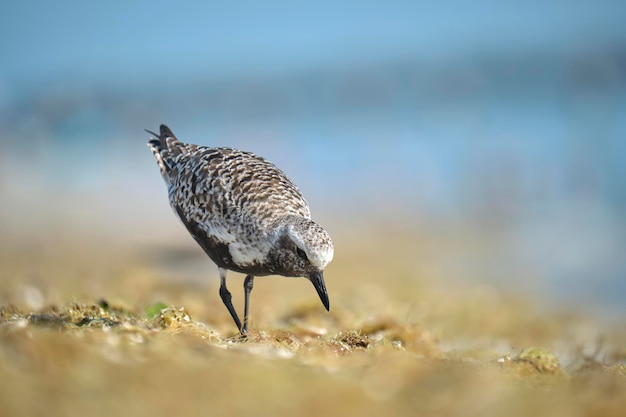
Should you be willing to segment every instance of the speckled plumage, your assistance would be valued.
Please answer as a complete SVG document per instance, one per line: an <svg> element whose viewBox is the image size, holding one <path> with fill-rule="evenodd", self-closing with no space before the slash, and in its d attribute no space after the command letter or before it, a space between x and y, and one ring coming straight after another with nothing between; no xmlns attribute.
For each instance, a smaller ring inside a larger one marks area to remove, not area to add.
<svg viewBox="0 0 626 417"><path fill-rule="evenodd" d="M312 220L307 203L299 190L282 171L268 161L252 153L229 148L214 148L184 143L178 140L167 126L161 125L159 135L148 131L156 137L149 139L148 145L154 154L168 189L170 204L192 236L219 268L221 280L220 294L242 334L247 333L247 315L248 299L254 276L277 275L308 278L314 285L325 307L330 308L323 277L323 269L333 258L333 244L327 232ZM246 309L242 326L230 302L230 294L225 285L226 269L247 274L244 286L246 293Z"/></svg>

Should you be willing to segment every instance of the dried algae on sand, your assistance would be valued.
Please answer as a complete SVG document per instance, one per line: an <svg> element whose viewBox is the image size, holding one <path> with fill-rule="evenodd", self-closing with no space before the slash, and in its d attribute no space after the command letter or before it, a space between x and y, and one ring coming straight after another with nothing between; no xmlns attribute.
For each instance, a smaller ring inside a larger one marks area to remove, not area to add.
<svg viewBox="0 0 626 417"><path fill-rule="evenodd" d="M306 282L259 280L249 338L239 339L218 297L216 284L168 280L140 251L83 247L83 265L62 260L75 260L71 253L51 253L36 260L44 276L26 276L22 264L30 253L4 251L0 315L0 415L134 415L301 415L456 415L622 415L626 405L626 335L622 327L602 325L581 314L547 312L520 294L509 294L483 287L454 287L429 279L429 272L402 261L404 254L383 263L365 242L351 245L328 271L333 308L328 314L311 295ZM384 284L377 280L383 273L386 278Z"/></svg>

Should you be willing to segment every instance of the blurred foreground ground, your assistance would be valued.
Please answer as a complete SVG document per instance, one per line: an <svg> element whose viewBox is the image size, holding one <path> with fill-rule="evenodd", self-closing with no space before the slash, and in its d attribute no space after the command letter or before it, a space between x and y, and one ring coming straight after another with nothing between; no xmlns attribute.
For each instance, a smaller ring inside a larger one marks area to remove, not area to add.
<svg viewBox="0 0 626 417"><path fill-rule="evenodd" d="M66 233L58 242L2 241L0 296L0 416L197 415L362 415L540 415L621 416L626 406L626 333L623 324L600 324L582 313L542 309L530 296L483 284L454 283L433 267L433 256L461 243L450 237L420 235L417 231L382 226L335 232L337 256L326 272L332 312L325 312L309 282L302 279L264 278L256 280L252 298L251 337L246 342L235 339L234 326L218 295L214 267L190 239L173 240L167 246L112 243L78 235L71 241ZM236 307L242 308L242 275L231 274L229 281Z"/></svg>

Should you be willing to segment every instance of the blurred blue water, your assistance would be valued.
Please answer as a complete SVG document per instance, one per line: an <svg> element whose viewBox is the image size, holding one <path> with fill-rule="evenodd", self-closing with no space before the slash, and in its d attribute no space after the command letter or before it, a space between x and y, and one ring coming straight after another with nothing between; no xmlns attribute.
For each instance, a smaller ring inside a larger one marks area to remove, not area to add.
<svg viewBox="0 0 626 417"><path fill-rule="evenodd" d="M162 189L153 191L156 173L142 128L157 130L159 123L167 122L182 139L209 145L233 146L256 151L277 163L301 186L315 210L330 212L337 220L370 215L418 223L449 224L469 223L491 235L495 229L504 236L502 251L488 259L449 260L451 270L474 276L500 277L509 285L512 272L521 270L539 277L549 300L594 300L606 309L623 316L626 293L626 221L626 31L622 30L626 4L618 1L522 2L506 4L482 1L469 8L460 3L384 2L319 2L305 7L285 0L242 5L189 2L175 7L167 2L110 2L99 4L67 1L58 3L1 3L0 17L0 191L18 201L28 194L42 194L41 201L62 200L66 194L91 195L97 192L146 197L142 200L162 202Z"/></svg>

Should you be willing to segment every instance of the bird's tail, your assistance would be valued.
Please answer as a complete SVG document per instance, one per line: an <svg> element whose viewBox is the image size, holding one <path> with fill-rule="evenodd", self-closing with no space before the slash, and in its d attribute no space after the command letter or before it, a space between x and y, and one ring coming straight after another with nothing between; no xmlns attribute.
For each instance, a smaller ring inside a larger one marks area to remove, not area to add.
<svg viewBox="0 0 626 417"><path fill-rule="evenodd" d="M154 136L148 142L148 146L152 151L158 163L161 173L165 178L167 173L171 170L175 163L176 157L185 151L185 144L179 141L172 132L166 125L162 124L160 126L160 133L158 134L146 129L146 131Z"/></svg>

